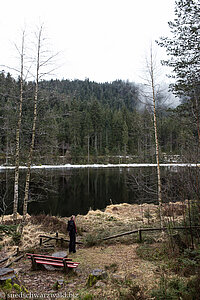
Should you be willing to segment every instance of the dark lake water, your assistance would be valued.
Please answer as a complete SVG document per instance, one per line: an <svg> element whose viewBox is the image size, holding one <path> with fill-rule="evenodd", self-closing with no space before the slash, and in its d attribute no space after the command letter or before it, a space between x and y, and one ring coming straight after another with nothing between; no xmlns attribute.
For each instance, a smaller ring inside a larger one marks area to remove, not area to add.
<svg viewBox="0 0 200 300"><path fill-rule="evenodd" d="M136 168L116 168L98 168L46 169L32 170L31 175L31 179L28 212L31 214L37 214L42 213L63 216L69 216L72 214L86 214L89 209L104 209L108 204L127 203L131 203L156 202L157 197L156 192L156 167ZM173 201L176 201L188 196L186 190L184 192L179 188L183 186L184 178L177 169L167 169L162 168L162 179L164 195L163 197L168 198ZM14 170L0 171L0 210L4 209L3 200L6 205L6 213L12 213L12 207L14 176ZM20 170L19 212L22 213L22 205L25 177L25 170ZM181 168L181 174L183 174L183 168ZM169 177L172 180L169 182ZM189 186L187 190L191 189Z"/></svg>

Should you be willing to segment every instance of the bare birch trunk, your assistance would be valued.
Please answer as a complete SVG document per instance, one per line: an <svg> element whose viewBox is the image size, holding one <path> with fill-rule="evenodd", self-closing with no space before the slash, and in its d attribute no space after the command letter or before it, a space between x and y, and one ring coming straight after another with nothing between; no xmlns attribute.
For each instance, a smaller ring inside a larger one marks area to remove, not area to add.
<svg viewBox="0 0 200 300"><path fill-rule="evenodd" d="M25 221L27 213L27 209L29 192L31 167L33 153L35 141L36 129L37 112L38 96L39 73L40 63L40 53L41 41L42 27L41 27L39 32L37 50L37 57L36 76L35 90L34 97L34 112L33 119L32 134L32 138L30 147L28 160L27 167L26 181L25 188L25 193L23 207L23 222Z"/></svg>
<svg viewBox="0 0 200 300"><path fill-rule="evenodd" d="M88 145L87 144L88 158L88 164L90 160L90 137L88 133L87 139Z"/></svg>
<svg viewBox="0 0 200 300"><path fill-rule="evenodd" d="M195 91L195 103L196 117L197 132L198 134L198 148L200 144L200 127L199 116L199 112L198 99Z"/></svg>
<svg viewBox="0 0 200 300"><path fill-rule="evenodd" d="M24 33L23 31L22 39L21 58L21 64L20 83L20 98L19 109L18 122L16 132L16 145L15 164L15 171L14 188L14 192L13 211L13 221L16 225L17 219L17 215L18 201L19 195L18 197L19 185L19 162L20 142L20 134L22 117L22 113L23 95L23 84L24 60Z"/></svg>
<svg viewBox="0 0 200 300"><path fill-rule="evenodd" d="M153 57L152 49L151 47L150 70L151 84L152 92L153 104L154 122L154 130L155 138L156 154L157 172L157 179L158 193L158 197L159 209L161 226L162 228L164 224L163 225L162 207L162 200L161 181L160 169L159 156L159 147L157 129L156 108L156 100L155 91L154 76Z"/></svg>

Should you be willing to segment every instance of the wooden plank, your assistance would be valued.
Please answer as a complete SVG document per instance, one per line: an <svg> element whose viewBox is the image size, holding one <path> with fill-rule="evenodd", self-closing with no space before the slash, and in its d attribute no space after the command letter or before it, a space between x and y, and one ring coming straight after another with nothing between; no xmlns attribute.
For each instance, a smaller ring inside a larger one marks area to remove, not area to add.
<svg viewBox="0 0 200 300"><path fill-rule="evenodd" d="M59 262L52 262L45 260L41 260L35 259L35 262L38 264L43 264L55 266L62 267L64 267L64 263L62 262L63 263ZM78 267L78 263L70 263L68 262L66 263L67 267L71 268L75 268Z"/></svg>
<svg viewBox="0 0 200 300"><path fill-rule="evenodd" d="M54 264L58 264L62 263L63 265L63 261L67 261L65 262L68 264L75 264L73 263L80 264L77 262L70 261L66 259L63 259L62 261L50 260L52 259L39 258L35 257L35 258L37 261L50 262L53 264L56 263Z"/></svg>
<svg viewBox="0 0 200 300"><path fill-rule="evenodd" d="M40 260L54 263L63 263L63 259L59 261L59 260L52 259L48 258L38 257L33 257L37 260L40 261ZM71 261L66 259L66 262L69 263L75 263Z"/></svg>
<svg viewBox="0 0 200 300"><path fill-rule="evenodd" d="M54 260L52 259L43 258L33 257L37 260L40 261L40 260L54 263L63 263L63 261Z"/></svg>
<svg viewBox="0 0 200 300"><path fill-rule="evenodd" d="M34 257L35 259L40 260L52 262L59 263L65 261L63 260L67 261L67 263L71 264L74 263L80 264L77 262L72 262L72 259L68 258L63 258L50 256L40 255L34 255L28 254L28 258Z"/></svg>
<svg viewBox="0 0 200 300"><path fill-rule="evenodd" d="M57 257L46 255L34 254L28 253L26 254L30 260L31 256L38 257L38 258L40 257L43 258L41 257L45 258L48 258L57 260L61 260L62 262L63 258L61 257ZM68 258L64 258L70 261L73 259Z"/></svg>
<svg viewBox="0 0 200 300"><path fill-rule="evenodd" d="M79 262L67 261L67 264L81 264Z"/></svg>
<svg viewBox="0 0 200 300"><path fill-rule="evenodd" d="M67 264L75 264L73 263L77 264L81 264L80 263L67 260L68 259L64 259L61 261L58 261L49 259L39 258L35 257L36 260L39 261L52 262L52 264L55 263L59 263L57 264L63 263L63 261L66 261Z"/></svg>
<svg viewBox="0 0 200 300"><path fill-rule="evenodd" d="M72 265L67 264L67 267L70 268L77 268L79 266L74 264L73 265L71 264Z"/></svg>
<svg viewBox="0 0 200 300"><path fill-rule="evenodd" d="M55 266L63 267L63 265L64 267L63 262L51 262L44 260L39 260L35 259L35 262L38 264L45 264Z"/></svg>

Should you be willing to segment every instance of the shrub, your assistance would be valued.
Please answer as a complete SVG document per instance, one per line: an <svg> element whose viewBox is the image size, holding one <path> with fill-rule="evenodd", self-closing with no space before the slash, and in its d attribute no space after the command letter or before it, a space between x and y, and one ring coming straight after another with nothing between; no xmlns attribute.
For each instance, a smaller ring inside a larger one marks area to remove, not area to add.
<svg viewBox="0 0 200 300"><path fill-rule="evenodd" d="M94 299L92 294L85 294L82 298L81 296L81 300L93 300Z"/></svg>
<svg viewBox="0 0 200 300"><path fill-rule="evenodd" d="M164 246L158 247L157 245L156 247L152 245L141 245L137 247L136 251L137 255L143 259L153 261L158 261L163 259L166 258L167 252L166 254L166 250Z"/></svg>
<svg viewBox="0 0 200 300"><path fill-rule="evenodd" d="M117 263L113 263L109 265L107 265L105 266L105 270L110 270L112 272L116 272L118 268L118 267Z"/></svg>
<svg viewBox="0 0 200 300"><path fill-rule="evenodd" d="M87 234L85 237L85 242L86 246L91 247L98 244L99 243L99 239L97 235L95 234Z"/></svg>
<svg viewBox="0 0 200 300"><path fill-rule="evenodd" d="M130 287L128 292L124 295L123 296L123 300L141 300L145 299L144 294L143 296L143 291L141 289L138 285L134 285Z"/></svg>
<svg viewBox="0 0 200 300"><path fill-rule="evenodd" d="M42 225L50 231L56 232L58 231L66 234L67 232L67 225L65 221L53 216L43 214L39 214L41 215L33 216L31 218L31 223L34 224L38 224Z"/></svg>
<svg viewBox="0 0 200 300"><path fill-rule="evenodd" d="M154 297L155 300L172 300L187 299L189 300L189 293L187 287L187 285L181 280L177 278L169 280L164 276L162 276L160 282L159 286L157 289L153 289L151 293L151 296Z"/></svg>
<svg viewBox="0 0 200 300"><path fill-rule="evenodd" d="M16 231L12 234L12 239L15 245L20 245L21 239L21 233Z"/></svg>
<svg viewBox="0 0 200 300"><path fill-rule="evenodd" d="M3 232L9 235L12 235L14 231L15 232L17 229L17 225L8 225L0 224L0 232Z"/></svg>
<svg viewBox="0 0 200 300"><path fill-rule="evenodd" d="M179 257L175 260L174 259L172 268L175 272L180 274L181 275L186 276L195 275L199 272L200 268L200 249L193 250L189 249L185 249L184 253Z"/></svg>

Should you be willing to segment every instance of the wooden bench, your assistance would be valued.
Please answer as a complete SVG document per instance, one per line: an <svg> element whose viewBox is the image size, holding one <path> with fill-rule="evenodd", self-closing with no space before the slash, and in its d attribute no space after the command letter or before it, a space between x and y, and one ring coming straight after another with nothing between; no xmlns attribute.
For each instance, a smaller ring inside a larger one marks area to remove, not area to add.
<svg viewBox="0 0 200 300"><path fill-rule="evenodd" d="M71 268L71 270L77 268L80 263L76 262L73 262L72 259L59 257L55 257L46 255L32 254L28 253L26 254L29 260L30 258L32 262L32 269L34 270L41 269L41 265L50 265L56 267L63 267L65 272L68 273Z"/></svg>

